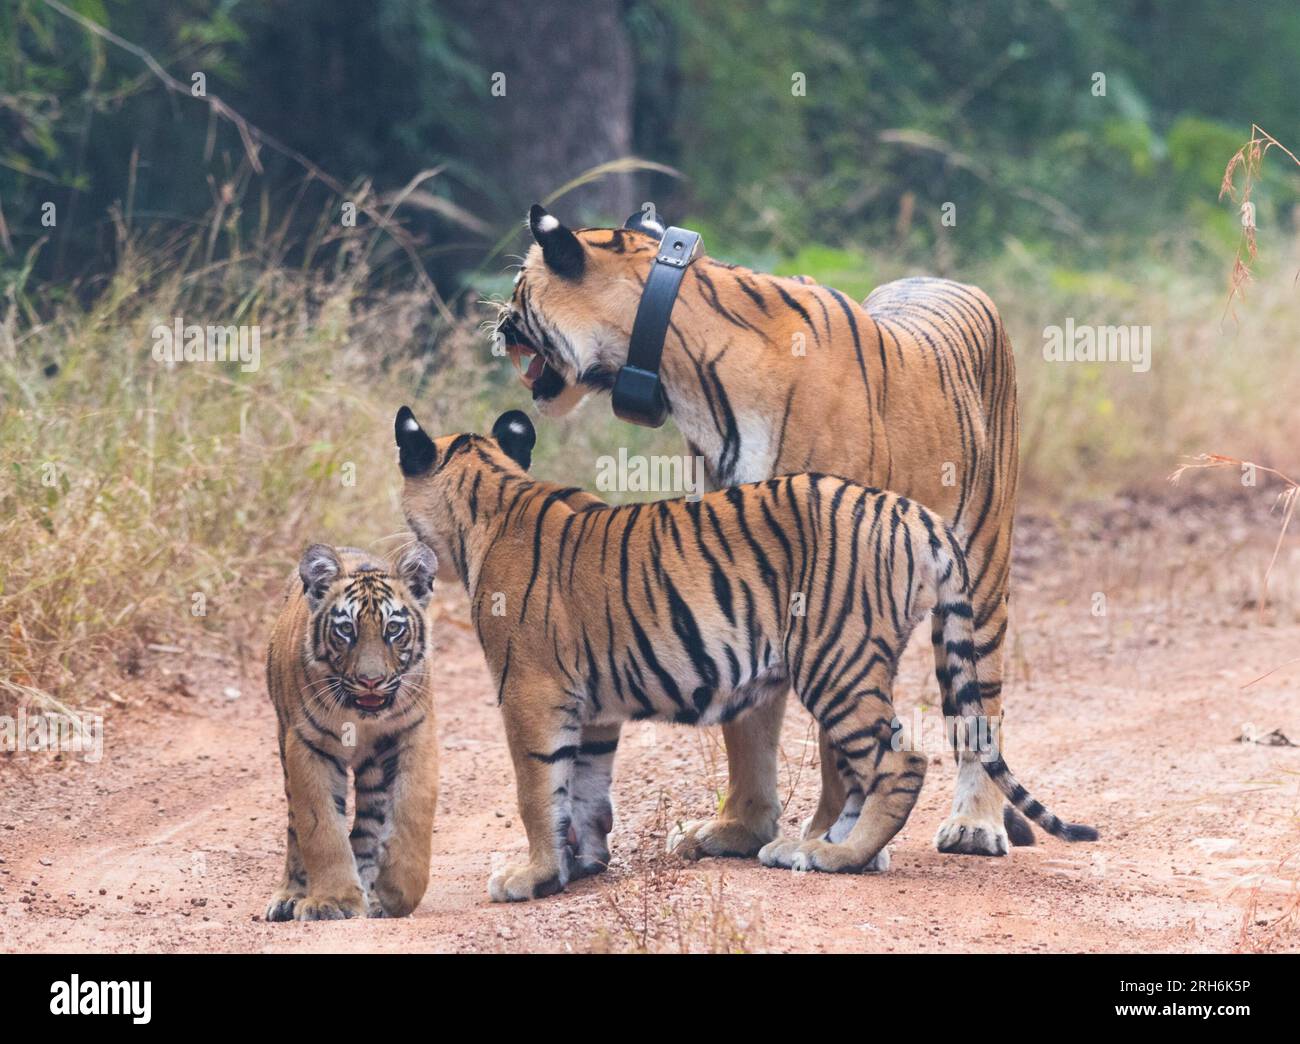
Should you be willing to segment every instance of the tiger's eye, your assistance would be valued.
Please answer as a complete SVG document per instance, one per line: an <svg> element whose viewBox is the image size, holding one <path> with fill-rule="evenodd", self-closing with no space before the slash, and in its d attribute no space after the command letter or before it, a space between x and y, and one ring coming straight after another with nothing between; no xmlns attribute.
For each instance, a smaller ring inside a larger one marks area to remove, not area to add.
<svg viewBox="0 0 1300 1044"><path fill-rule="evenodd" d="M355 633L353 625L349 622L341 622L335 625L335 629L339 636L347 639L351 639Z"/></svg>
<svg viewBox="0 0 1300 1044"><path fill-rule="evenodd" d="M400 621L391 621L387 626L386 631L386 635L389 639L393 639L401 635L406 626Z"/></svg>

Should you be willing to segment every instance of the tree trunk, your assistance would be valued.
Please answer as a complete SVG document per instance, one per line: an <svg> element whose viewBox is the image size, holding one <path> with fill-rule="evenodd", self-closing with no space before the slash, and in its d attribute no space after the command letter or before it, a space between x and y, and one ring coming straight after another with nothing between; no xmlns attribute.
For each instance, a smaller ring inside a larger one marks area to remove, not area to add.
<svg viewBox="0 0 1300 1044"><path fill-rule="evenodd" d="M514 0L457 0L459 21L474 33L485 74L491 169L522 219L527 208L592 166L632 154L633 59L616 0L525 2ZM570 225L604 219L620 221L636 207L630 174L609 175L557 199L553 208Z"/></svg>

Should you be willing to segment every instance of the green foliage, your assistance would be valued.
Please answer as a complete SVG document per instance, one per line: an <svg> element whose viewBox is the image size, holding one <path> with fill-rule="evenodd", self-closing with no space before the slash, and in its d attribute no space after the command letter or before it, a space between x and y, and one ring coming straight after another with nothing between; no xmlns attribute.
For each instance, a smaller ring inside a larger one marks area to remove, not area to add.
<svg viewBox="0 0 1300 1044"><path fill-rule="evenodd" d="M1112 155L1118 166L1138 178L1148 179L1156 173L1159 148L1159 141L1149 124L1139 119L1116 118L1105 122L1101 128L1101 140L1104 151Z"/></svg>
<svg viewBox="0 0 1300 1044"><path fill-rule="evenodd" d="M1181 116L1174 121L1167 136L1167 143L1171 168L1188 195L1206 196L1217 192L1224 173L1224 156L1231 156L1241 144L1240 130L1190 114Z"/></svg>
<svg viewBox="0 0 1300 1044"><path fill-rule="evenodd" d="M1215 197L1223 166L1256 121L1286 139L1300 92L1300 12L1291 0L1257 0L1246 15L1211 0L986 0L978 4L761 0L745 5L681 0L631 0L622 10L637 77L631 117L635 152L683 170L686 179L646 177L640 186L670 220L693 214L736 259L829 271L844 286L864 286L873 272L849 270L869 250L889 249L903 265L950 268L998 255L1010 239L1034 251L1069 248L1073 263L1101 266L1152 239L1185 240L1207 255L1232 237L1235 214ZM491 234L463 232L436 204L404 212L440 285L451 291L468 275L485 287L482 257L528 201L503 198L490 147L501 121L476 50L484 10L466 2L315 0L79 0L74 9L152 52L181 83L203 70L208 90L348 184L391 193L422 169L445 168L428 193L499 223ZM321 208L339 202L294 164L262 149L263 174L251 175L239 135L198 100L166 94L137 61L35 0L0 4L0 201L8 242L0 243L0 265L11 281L35 243L34 276L88 290L112 261L113 207L176 233L208 214L215 196L233 186L246 205L229 207L221 219L249 239L259 222L293 219L288 240L312 239ZM1268 163L1257 201L1262 226L1285 227L1300 196L1299 178ZM813 243L848 254L794 262ZM58 204L58 228L40 225L40 204ZM581 121L578 112L538 112L537 120ZM956 204L956 227L941 224L943 204ZM601 46L585 59L607 62L618 48ZM295 260L326 263L328 256L303 254Z"/></svg>
<svg viewBox="0 0 1300 1044"><path fill-rule="evenodd" d="M893 245L924 261L942 236L966 260L999 252L1008 234L1026 242L1069 242L1071 251L1101 265L1120 247L1177 229L1188 216L1187 236L1209 235L1203 207L1213 206L1223 166L1248 134L1251 121L1286 129L1300 88L1300 13L1289 0L1262 0L1245 16L1205 0L1074 1L1067 5L995 0L969 6L937 2L843 4L770 0L748 5L697 4L686 0L644 0L632 9L636 25L658 25L654 51L641 59L658 76L664 38L681 58L672 107L691 116L668 125L649 121L650 151L686 171L685 204L760 249L774 247L788 256L807 243ZM955 201L960 221L951 235L939 224L940 207ZM791 76L806 75L806 97L791 94ZM906 234L895 238L899 215L912 214ZM1094 93L1095 74L1104 73L1104 94ZM1279 196L1292 204L1300 198L1293 186Z"/></svg>

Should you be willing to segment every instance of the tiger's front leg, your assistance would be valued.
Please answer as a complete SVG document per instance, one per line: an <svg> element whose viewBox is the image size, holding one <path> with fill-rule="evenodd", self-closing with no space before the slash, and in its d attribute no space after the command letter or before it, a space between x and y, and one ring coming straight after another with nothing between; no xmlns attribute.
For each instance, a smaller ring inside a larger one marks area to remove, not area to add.
<svg viewBox="0 0 1300 1044"><path fill-rule="evenodd" d="M713 819L687 821L670 830L666 847L686 858L715 857L751 857L777 836L782 805L778 789L778 757L788 689L787 680L755 681L737 694L739 699L752 702L754 707L741 717L722 726L728 765L728 792L722 808Z"/></svg>
<svg viewBox="0 0 1300 1044"><path fill-rule="evenodd" d="M265 920L271 922L288 921L293 919L296 905L307 893L307 878L300 854L294 822L292 797L285 754L285 726L282 720L279 725L279 750L284 778L284 786L287 808L286 852L285 865L279 886L270 899L265 914Z"/></svg>
<svg viewBox="0 0 1300 1044"><path fill-rule="evenodd" d="M400 758L400 766L395 766L390 803L391 823L390 832L379 858L378 876L373 890L381 913L387 917L402 917L412 912L423 897L428 885L433 824L438 792L436 728L431 720L426 720L415 728L393 757Z"/></svg>
<svg viewBox="0 0 1300 1044"><path fill-rule="evenodd" d="M584 727L572 777L572 816L568 839L576 857L575 878L603 872L609 866L610 854L607 838L613 827L613 813L611 793L613 767L622 724Z"/></svg>
<svg viewBox="0 0 1300 1044"><path fill-rule="evenodd" d="M374 896L374 888L379 869L379 860L392 829L392 806L390 790L393 784L394 769L396 752L389 750L371 750L359 761L354 763L355 809L353 825L349 837L358 875L367 899L370 916L377 916L382 912Z"/></svg>
<svg viewBox="0 0 1300 1044"><path fill-rule="evenodd" d="M571 782L582 734L575 703L548 681L531 686L521 680L503 694L502 707L508 744L516 777L518 808L529 841L529 862L509 865L492 874L488 888L492 901L521 901L548 896L562 891L575 874L574 851L568 844L571 820Z"/></svg>
<svg viewBox="0 0 1300 1044"><path fill-rule="evenodd" d="M286 737L285 761L298 850L307 876L307 893L294 905L294 919L299 920L320 920L348 918L365 914L366 904L349 839L346 815L347 767L341 758L305 740L296 729L290 729Z"/></svg>

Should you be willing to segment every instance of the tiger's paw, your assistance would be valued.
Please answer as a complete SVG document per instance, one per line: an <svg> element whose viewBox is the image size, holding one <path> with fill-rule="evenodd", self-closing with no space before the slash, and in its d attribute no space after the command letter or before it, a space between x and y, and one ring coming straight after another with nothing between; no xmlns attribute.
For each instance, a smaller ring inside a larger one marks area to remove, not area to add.
<svg viewBox="0 0 1300 1044"><path fill-rule="evenodd" d="M704 856L746 858L754 856L776 833L775 821L769 831L758 832L740 821L716 818L708 820L695 820L678 823L668 835L666 849L690 860L696 860Z"/></svg>
<svg viewBox="0 0 1300 1044"><path fill-rule="evenodd" d="M267 906L264 917L266 922L286 922L294 919L296 904L304 898L304 893L300 890L292 890L280 888L273 894Z"/></svg>
<svg viewBox="0 0 1300 1044"><path fill-rule="evenodd" d="M402 918L410 915L424 897L428 883L428 873L427 862L418 861L396 861L382 865L370 898L370 917Z"/></svg>
<svg viewBox="0 0 1300 1044"><path fill-rule="evenodd" d="M313 921L346 919L366 915L367 908L364 896L359 889L352 893L336 896L309 895L302 898L295 904L294 919L300 921Z"/></svg>
<svg viewBox="0 0 1300 1044"><path fill-rule="evenodd" d="M595 815L580 817L576 815L568 833L567 852L566 857L572 864L570 880L600 874L608 868L611 856L608 841L613 824L612 810L607 805L604 810Z"/></svg>
<svg viewBox="0 0 1300 1044"><path fill-rule="evenodd" d="M874 856L864 861L859 853L849 846L818 839L796 841L779 839L764 846L759 853L759 860L765 866L791 869L798 872L815 871L834 873L880 872L888 871L890 864L889 848L883 848Z"/></svg>
<svg viewBox="0 0 1300 1044"><path fill-rule="evenodd" d="M489 880L488 893L493 902L516 902L546 897L563 891L570 875L552 866L537 867L529 863L508 866L492 874Z"/></svg>
<svg viewBox="0 0 1300 1044"><path fill-rule="evenodd" d="M968 816L952 815L942 824L934 839L938 851L950 854L963 854L987 856L1006 856L1009 849L1008 836L1001 819L978 819Z"/></svg>
<svg viewBox="0 0 1300 1044"><path fill-rule="evenodd" d="M376 885L375 892L369 902L369 916L376 918L400 918L408 916L415 910L423 896L424 889L419 889L418 892L385 885L381 882Z"/></svg>

